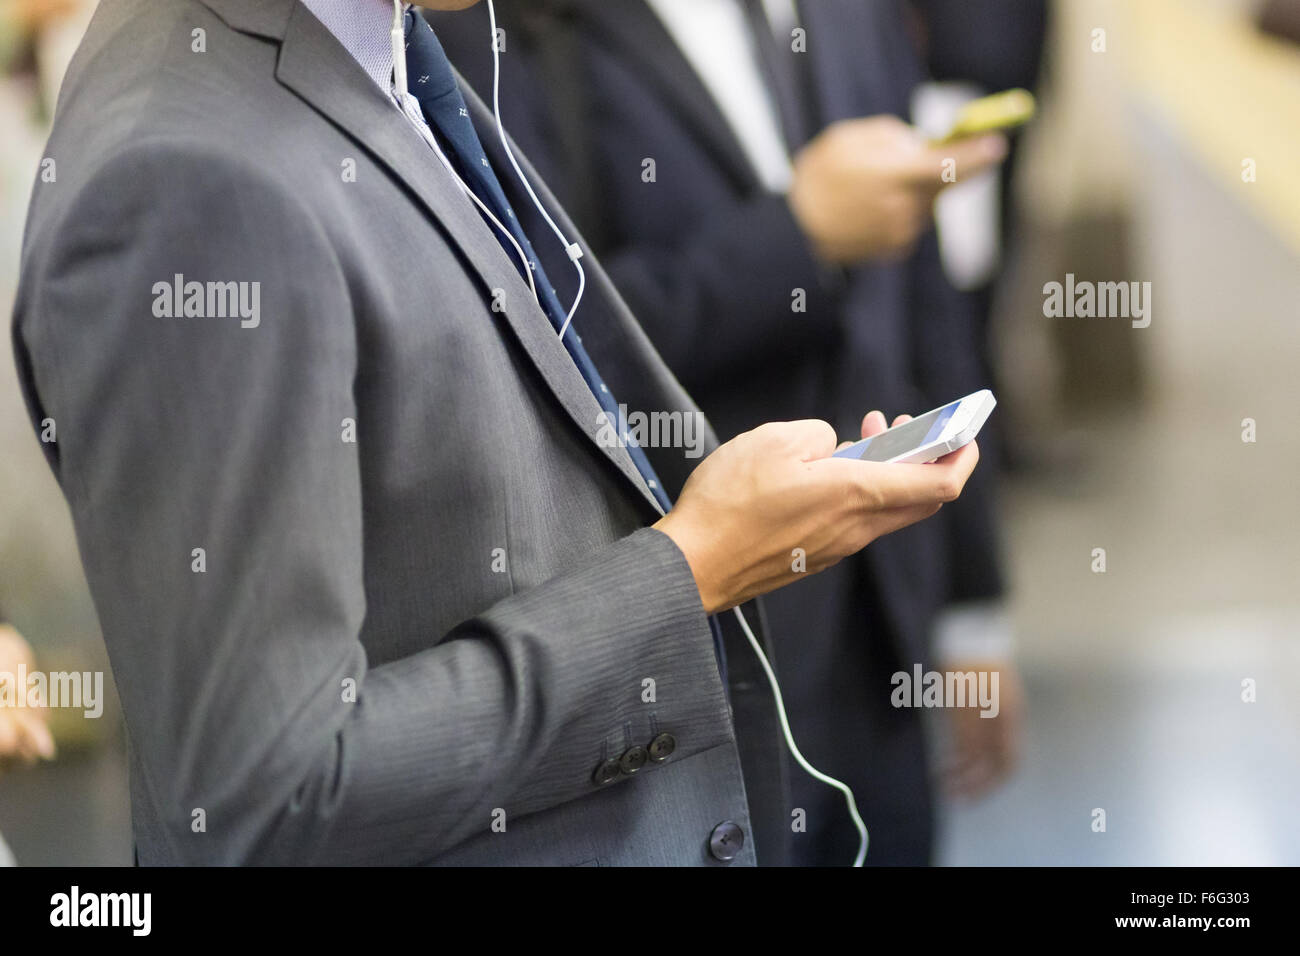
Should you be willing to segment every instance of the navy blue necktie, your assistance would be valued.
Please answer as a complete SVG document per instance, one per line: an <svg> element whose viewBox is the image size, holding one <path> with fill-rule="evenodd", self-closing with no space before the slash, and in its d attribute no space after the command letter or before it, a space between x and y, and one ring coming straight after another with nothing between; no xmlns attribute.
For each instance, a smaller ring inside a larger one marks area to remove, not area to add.
<svg viewBox="0 0 1300 956"><path fill-rule="evenodd" d="M508 229L529 262L541 307L557 332L563 327L568 315L515 214L476 133L450 63L431 26L422 18L408 11L406 21L408 83L434 133L446 149L448 158L466 184ZM564 345L612 426L616 428L634 464L666 513L673 506L645 454L629 434L613 394L602 379L572 325L563 336ZM709 617L725 689L727 685L725 655L720 627L715 617ZM521 275L525 268L510 242L488 221L490 227Z"/></svg>
<svg viewBox="0 0 1300 956"><path fill-rule="evenodd" d="M448 148L448 157L461 177L509 231L528 259L540 304L557 333L564 325L568 315L508 200L480 142L447 57L429 24L421 17L407 13L407 60L410 91L418 100L434 132ZM617 429L636 467L665 512L673 506L643 450L630 437L614 396L602 379L572 325L565 333L563 343L606 416L610 426ZM525 268L509 241L493 225L491 228L521 275Z"/></svg>

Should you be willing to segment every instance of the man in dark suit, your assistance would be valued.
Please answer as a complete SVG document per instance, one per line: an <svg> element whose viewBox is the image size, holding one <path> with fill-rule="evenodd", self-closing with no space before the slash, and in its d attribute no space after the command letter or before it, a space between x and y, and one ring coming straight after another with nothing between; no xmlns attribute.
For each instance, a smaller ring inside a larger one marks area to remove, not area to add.
<svg viewBox="0 0 1300 956"><path fill-rule="evenodd" d="M69 71L31 207L13 323L24 395L70 509L119 690L129 737L133 825L141 863L747 864L780 857L783 820L775 713L737 617L720 613L793 580L788 554L803 548L812 572L936 511L959 493L978 456L973 445L932 466L888 466L830 458L837 437L825 421L765 425L719 448L705 425L700 448L606 437L615 404L680 421L698 416L567 217L524 162L550 215L586 255L589 294L570 328L550 282L570 265L513 177L484 106L460 85L427 24L383 0L103 0Z"/></svg>
<svg viewBox="0 0 1300 956"><path fill-rule="evenodd" d="M738 0L514 0L499 4L503 119L585 230L664 358L726 436L765 420L827 415L846 434L862 401L892 409L930 408L984 386L970 305L945 282L929 222L945 159L962 180L998 162L1006 143L996 135L932 150L900 119L921 76L899 4ZM932 851L932 793L921 713L891 706L892 674L931 664L930 630L941 605L998 603L1002 586L988 485L977 483L944 522L911 529L832 570L774 595L766 607L796 737L813 763L852 783L873 833L870 863L926 863ZM850 856L855 835L834 793L796 772L791 813L808 827L793 843L797 863L831 863ZM456 20L434 16L450 55L479 89L492 89L491 62L482 55L486 10ZM1009 705L1000 725L976 764L997 764L1016 717Z"/></svg>

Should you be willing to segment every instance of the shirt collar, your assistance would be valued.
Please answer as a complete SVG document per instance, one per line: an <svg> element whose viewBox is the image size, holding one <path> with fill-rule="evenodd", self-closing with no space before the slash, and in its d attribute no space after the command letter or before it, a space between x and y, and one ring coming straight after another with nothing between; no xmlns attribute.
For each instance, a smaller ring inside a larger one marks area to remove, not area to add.
<svg viewBox="0 0 1300 956"><path fill-rule="evenodd" d="M379 87L386 93L392 90L393 58L391 44L393 9L391 0L303 0L304 4L337 39Z"/></svg>

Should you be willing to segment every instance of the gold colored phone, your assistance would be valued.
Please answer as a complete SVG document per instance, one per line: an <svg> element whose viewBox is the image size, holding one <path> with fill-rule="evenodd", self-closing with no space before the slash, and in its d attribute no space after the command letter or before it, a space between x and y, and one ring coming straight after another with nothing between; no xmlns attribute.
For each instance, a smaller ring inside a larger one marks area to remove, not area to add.
<svg viewBox="0 0 1300 956"><path fill-rule="evenodd" d="M952 128L946 135L932 142L941 144L980 134L1019 127L1030 121L1036 113L1036 101L1032 93L1019 87L973 100L962 107Z"/></svg>

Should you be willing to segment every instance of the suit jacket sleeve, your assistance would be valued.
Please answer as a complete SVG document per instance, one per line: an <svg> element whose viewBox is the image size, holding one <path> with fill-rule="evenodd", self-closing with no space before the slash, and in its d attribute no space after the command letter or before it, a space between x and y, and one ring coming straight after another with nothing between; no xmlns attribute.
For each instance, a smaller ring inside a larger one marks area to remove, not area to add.
<svg viewBox="0 0 1300 956"><path fill-rule="evenodd" d="M494 809L522 815L587 795L606 741L639 706L642 677L657 679L659 721L680 729L677 760L728 740L726 708L705 616L688 565L669 538L649 528L636 532L537 587L488 607L412 656L370 668L359 635L365 613L362 482L358 449L382 422L368 421L353 399L359 334L341 267L323 230L299 195L237 157L198 156L191 147L154 143L111 160L32 244L15 324L19 358L33 415L57 420L57 444L47 448L72 510L86 571L113 663L144 794L172 863L409 863L425 861L490 826ZM260 322L252 328L233 318L156 317L154 286L179 276L198 281L261 281ZM357 421L358 443L341 440L343 419Z"/></svg>

